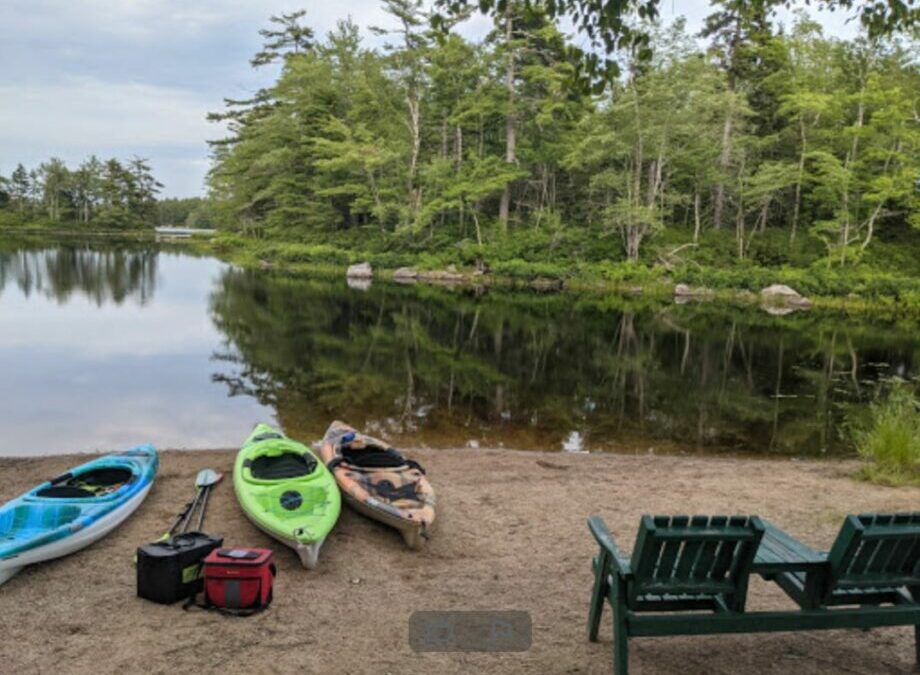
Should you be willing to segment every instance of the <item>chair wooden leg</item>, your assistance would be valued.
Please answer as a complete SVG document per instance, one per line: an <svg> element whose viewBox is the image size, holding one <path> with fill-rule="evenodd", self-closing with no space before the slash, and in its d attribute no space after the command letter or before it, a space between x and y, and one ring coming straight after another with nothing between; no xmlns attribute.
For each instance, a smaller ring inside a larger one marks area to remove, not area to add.
<svg viewBox="0 0 920 675"><path fill-rule="evenodd" d="M625 602L625 585L621 582L615 584L614 590L613 617L613 639L614 675L628 675L628 636L626 616L628 611Z"/></svg>
<svg viewBox="0 0 920 675"><path fill-rule="evenodd" d="M915 625L915 664L914 669L916 672L920 672L920 624Z"/></svg>
<svg viewBox="0 0 920 675"><path fill-rule="evenodd" d="M590 641L596 642L598 637L598 632L604 605L606 599L609 591L607 581L607 555L605 551L601 551L597 557L593 560L593 565L595 576L590 604L588 623L588 637Z"/></svg>
<svg viewBox="0 0 920 675"><path fill-rule="evenodd" d="M614 646L613 650L614 654L614 675L628 675L628 640L624 630L620 630L618 626L614 626Z"/></svg>

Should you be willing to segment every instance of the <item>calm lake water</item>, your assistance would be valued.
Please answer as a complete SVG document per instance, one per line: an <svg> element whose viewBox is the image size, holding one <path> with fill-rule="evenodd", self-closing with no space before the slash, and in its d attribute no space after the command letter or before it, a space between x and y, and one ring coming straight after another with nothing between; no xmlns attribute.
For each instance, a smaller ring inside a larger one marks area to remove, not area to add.
<svg viewBox="0 0 920 675"><path fill-rule="evenodd" d="M31 455L112 449L147 441L163 448L236 447L257 421L279 422L291 434L310 442L336 417L401 443L436 447L499 446L556 450L701 451L814 455L849 452L842 435L845 422L871 398L879 378L915 376L920 364L919 327L807 312L776 318L756 309L741 310L710 305L656 305L613 297L445 289L375 283L365 290L348 287L345 280L309 279L235 268L219 261L144 244L0 244L0 408L0 455Z"/></svg>

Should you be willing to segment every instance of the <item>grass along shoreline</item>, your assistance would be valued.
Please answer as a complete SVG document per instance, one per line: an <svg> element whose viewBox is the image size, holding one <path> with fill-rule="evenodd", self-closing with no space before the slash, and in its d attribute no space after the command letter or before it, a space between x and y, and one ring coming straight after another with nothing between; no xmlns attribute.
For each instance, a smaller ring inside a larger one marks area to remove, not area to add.
<svg viewBox="0 0 920 675"><path fill-rule="evenodd" d="M323 243L311 244L247 238L222 234L210 239L185 241L178 244L241 266L309 275L344 276L349 265L366 262L372 266L374 280L394 281L394 272L401 268L410 268L418 272L449 272L446 279L435 275L415 280L420 283L596 293L615 293L665 302L675 299L675 290L680 283L690 287L690 293L677 299L681 302L719 302L741 306L762 305L760 290L772 284L786 284L807 297L814 308L854 313L880 312L892 316L920 316L920 279L907 275L884 273L868 268L825 269L817 267L769 267L755 266L724 268L714 266L688 265L680 267L610 261L577 263L566 265L514 259L488 264L485 273L457 257L358 250Z"/></svg>
<svg viewBox="0 0 920 675"><path fill-rule="evenodd" d="M759 290L773 284L786 284L811 300L812 308L853 314L878 313L891 317L920 317L920 277L887 271L863 264L834 269L821 264L769 267L750 263L702 264L691 261L676 263L632 263L610 260L550 262L497 255L493 250L472 261L469 251L459 249L447 252L370 250L358 246L356 241L305 243L245 237L221 232L215 236L169 241L162 245L210 255L241 267L315 276L342 277L349 265L364 262L371 264L375 280L393 281L396 270L408 267L420 273L436 273L416 282L460 286L618 294L660 302L673 302L678 284L690 287L690 293L676 299L680 302L717 302L741 307L762 305ZM24 226L2 228L2 234L28 241L89 238L152 241L157 238L153 229L107 230ZM476 260L485 270L477 269Z"/></svg>

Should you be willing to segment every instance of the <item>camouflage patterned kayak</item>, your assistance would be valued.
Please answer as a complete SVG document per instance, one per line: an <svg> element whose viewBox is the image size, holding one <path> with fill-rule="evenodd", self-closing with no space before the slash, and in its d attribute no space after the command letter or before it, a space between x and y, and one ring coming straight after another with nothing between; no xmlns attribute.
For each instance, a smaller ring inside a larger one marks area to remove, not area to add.
<svg viewBox="0 0 920 675"><path fill-rule="evenodd" d="M408 545L412 548L418 548L427 536L435 518L435 495L422 467L416 462L406 458L385 442L362 434L340 421L334 421L326 432L320 452L322 458L334 475L348 504L361 513L399 530Z"/></svg>
<svg viewBox="0 0 920 675"><path fill-rule="evenodd" d="M269 535L293 548L299 556L304 567L312 569L317 565L320 548L339 517L341 505L340 492L332 475L307 447L286 437L279 431L265 424L258 424L238 453L234 468L234 487L239 502L244 512L253 523Z"/></svg>

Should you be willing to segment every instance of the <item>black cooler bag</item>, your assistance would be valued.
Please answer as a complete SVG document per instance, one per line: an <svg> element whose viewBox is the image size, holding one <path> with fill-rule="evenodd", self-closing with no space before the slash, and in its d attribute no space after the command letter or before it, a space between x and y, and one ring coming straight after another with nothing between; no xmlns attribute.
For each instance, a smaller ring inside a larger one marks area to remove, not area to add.
<svg viewBox="0 0 920 675"><path fill-rule="evenodd" d="M222 546L223 538L196 532L189 532L176 535L164 540L144 545L137 549L137 596L163 604L170 604L190 597L201 591L203 587L202 566L204 558L213 550Z"/></svg>

